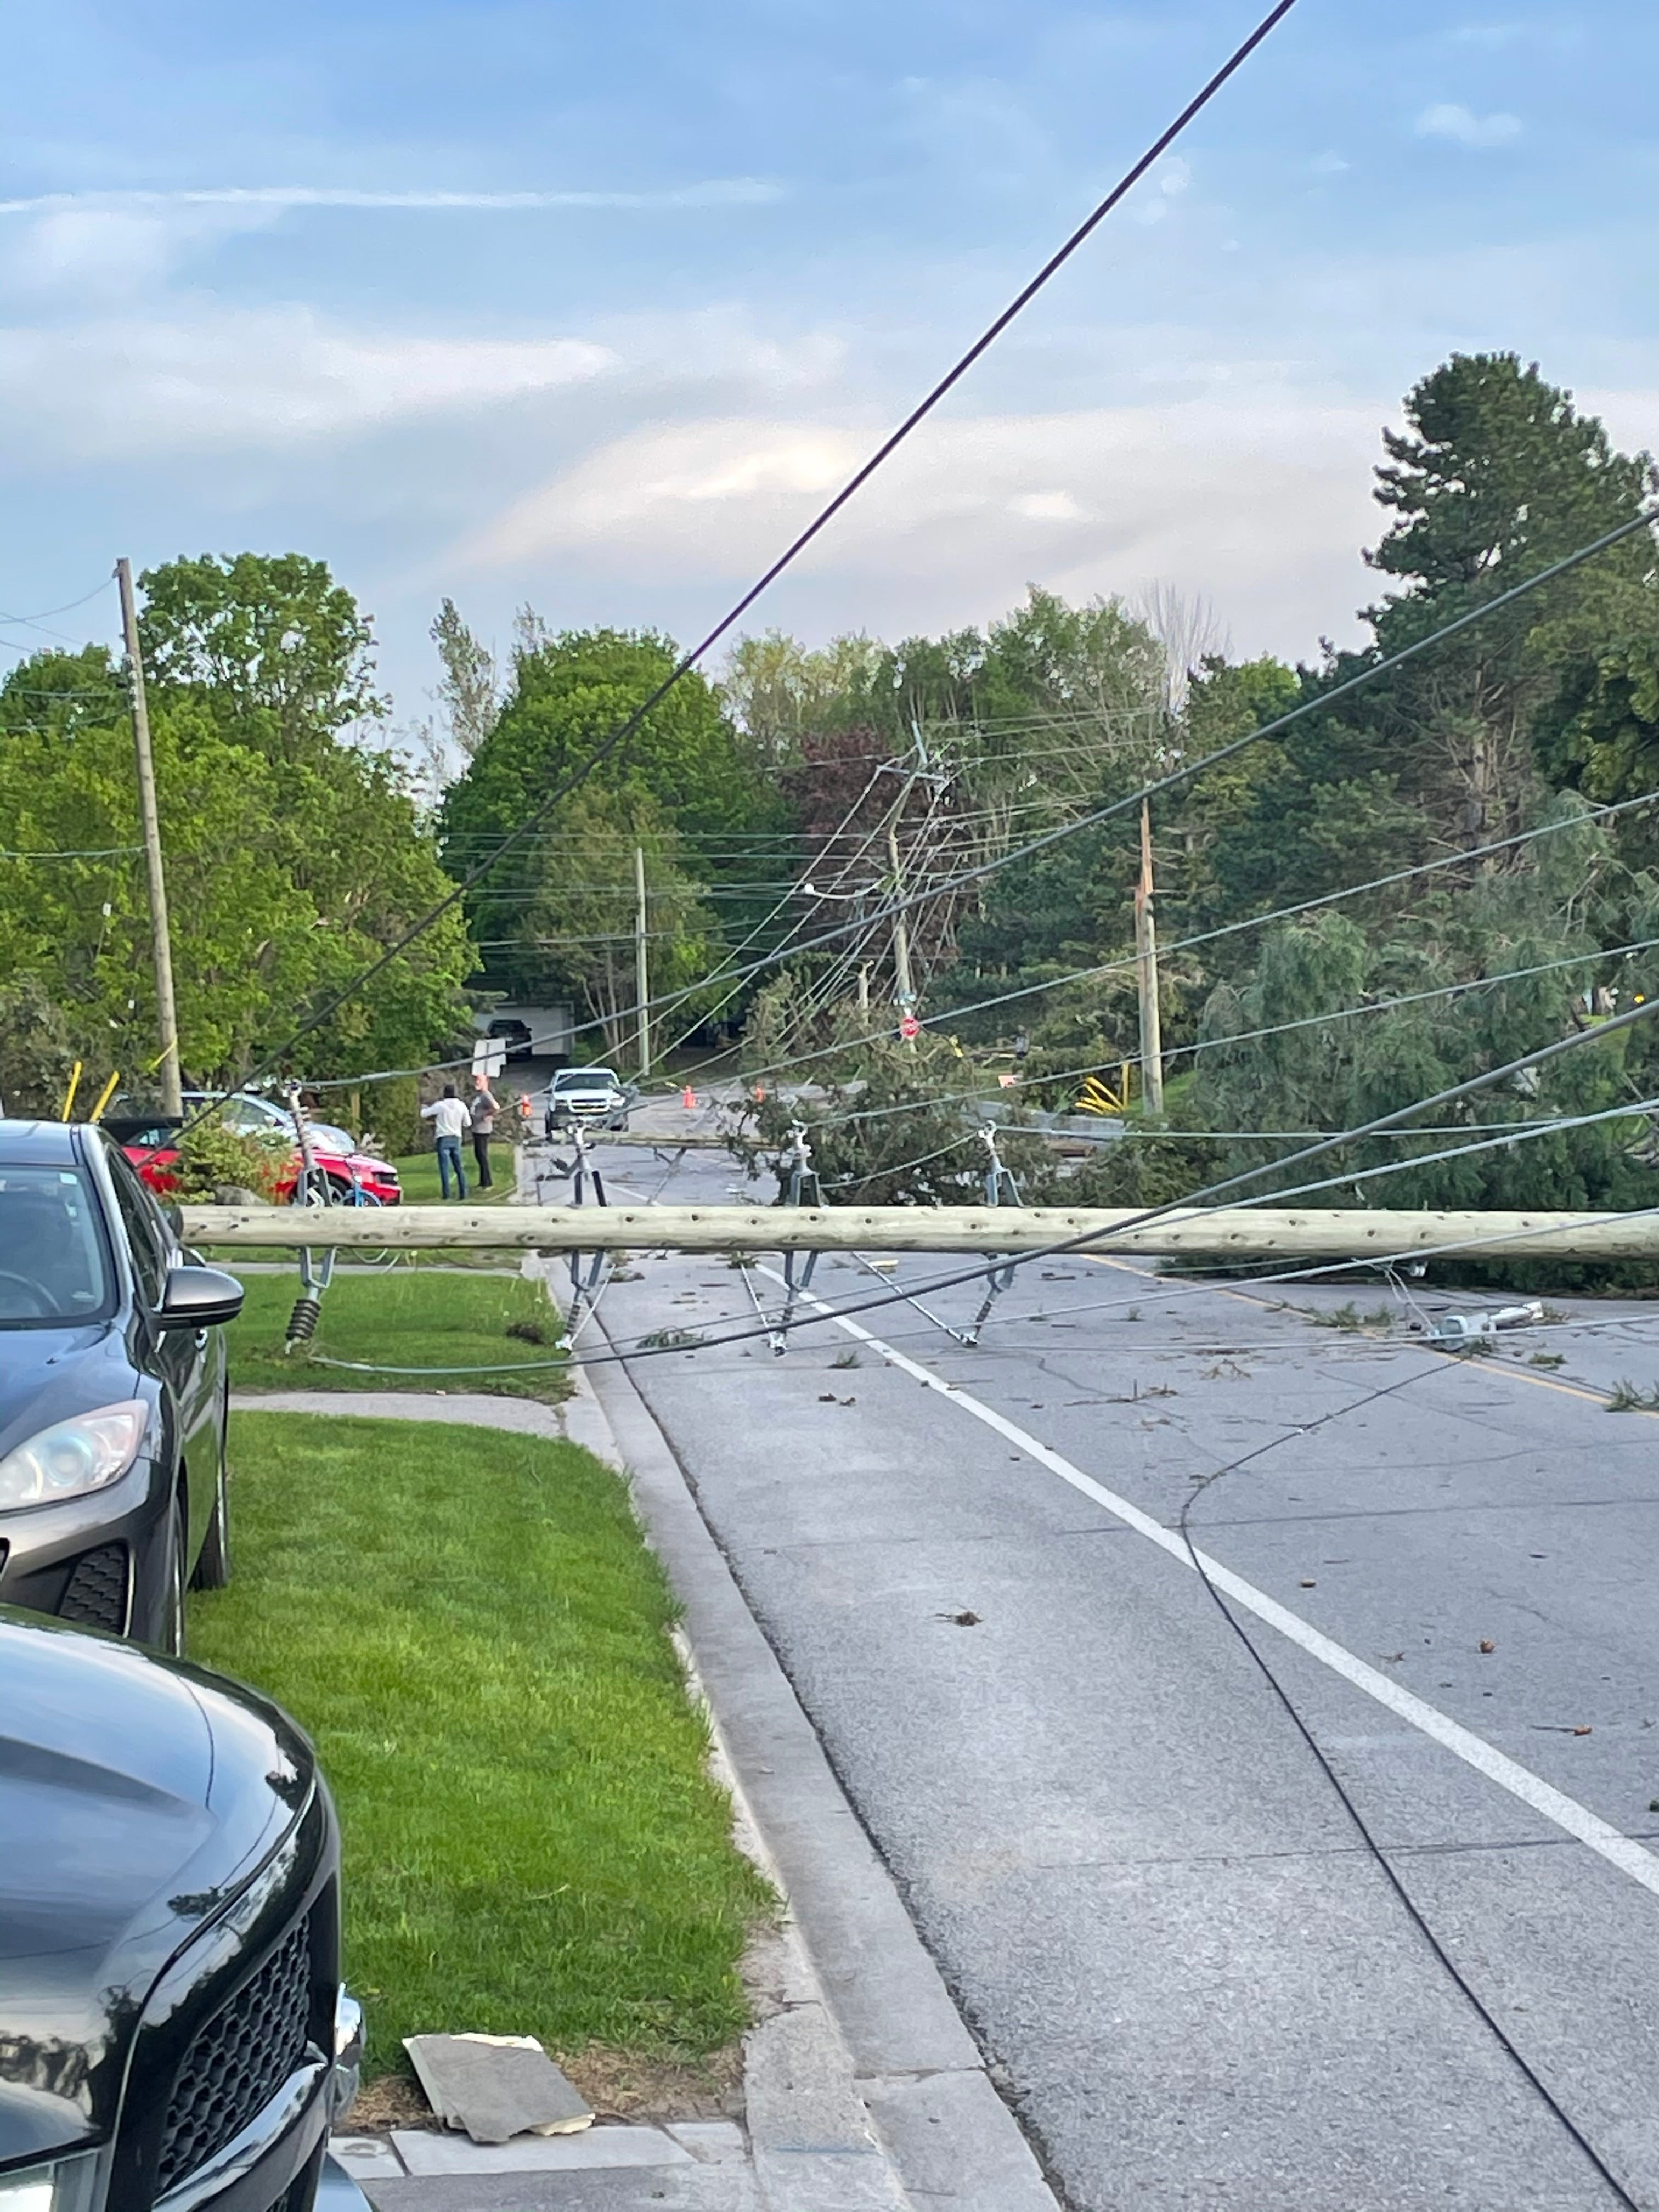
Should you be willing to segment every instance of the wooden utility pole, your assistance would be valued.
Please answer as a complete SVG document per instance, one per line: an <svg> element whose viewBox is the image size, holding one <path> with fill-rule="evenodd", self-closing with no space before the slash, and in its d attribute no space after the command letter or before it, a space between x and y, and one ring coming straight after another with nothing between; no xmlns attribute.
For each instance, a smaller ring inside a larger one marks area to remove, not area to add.
<svg viewBox="0 0 1659 2212"><path fill-rule="evenodd" d="M650 1074L650 1035L648 958L647 926L647 913L644 855L642 848L636 844L635 854L636 904L635 934L635 981L638 1042L638 1073L643 1082Z"/></svg>
<svg viewBox="0 0 1659 2212"><path fill-rule="evenodd" d="M125 556L118 560L116 568L128 665L137 761L139 807L149 887L161 1060L159 1066L161 1108L166 1115L182 1116L183 1103L168 917L147 703L130 563Z"/></svg>
<svg viewBox="0 0 1659 2212"><path fill-rule="evenodd" d="M908 1016L913 1011L915 1000L911 974L906 915L902 908L894 914L892 943L896 996L902 1015ZM903 880L896 819L888 823L887 841L896 902L902 902L903 896ZM914 1050L915 1039L908 1040Z"/></svg>
<svg viewBox="0 0 1659 2212"><path fill-rule="evenodd" d="M1141 811L1141 861L1134 902L1136 952L1139 984L1143 1109L1148 1115L1161 1115L1164 1109L1158 976L1153 898L1153 878L1149 804L1143 799Z"/></svg>

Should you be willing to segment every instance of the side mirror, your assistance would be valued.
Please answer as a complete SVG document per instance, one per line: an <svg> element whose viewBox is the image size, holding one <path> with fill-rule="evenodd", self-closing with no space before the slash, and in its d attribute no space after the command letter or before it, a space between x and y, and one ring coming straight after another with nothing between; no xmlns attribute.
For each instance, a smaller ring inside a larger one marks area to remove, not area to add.
<svg viewBox="0 0 1659 2212"><path fill-rule="evenodd" d="M241 1311L245 1297L244 1286L235 1278L215 1267L188 1264L173 1267L167 1277L160 1309L155 1318L161 1329L198 1329L234 1321Z"/></svg>

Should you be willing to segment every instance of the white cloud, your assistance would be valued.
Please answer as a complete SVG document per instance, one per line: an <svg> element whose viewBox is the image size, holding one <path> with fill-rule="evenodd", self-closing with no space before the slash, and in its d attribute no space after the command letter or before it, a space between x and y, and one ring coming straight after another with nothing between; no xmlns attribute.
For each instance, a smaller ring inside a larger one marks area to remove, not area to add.
<svg viewBox="0 0 1659 2212"><path fill-rule="evenodd" d="M1192 181L1192 171L1189 164L1182 157L1176 156L1170 159L1163 167L1158 174L1159 190L1168 196L1176 196L1187 190Z"/></svg>
<svg viewBox="0 0 1659 2212"><path fill-rule="evenodd" d="M1440 103L1425 109L1418 118L1414 127L1419 137L1443 139L1474 149L1488 149L1513 143L1521 134L1522 125L1516 116L1501 112L1481 117L1461 103Z"/></svg>
<svg viewBox="0 0 1659 2212"><path fill-rule="evenodd" d="M1009 511L1023 519L1042 521L1066 522L1085 520L1085 513L1069 491L1061 489L1018 494L1009 501Z"/></svg>
<svg viewBox="0 0 1659 2212"><path fill-rule="evenodd" d="M726 403L713 395L726 386L741 394L729 404L753 406L759 393L769 395L818 388L845 376L848 347L845 337L820 329L792 330L781 336L744 306L729 302L688 310L665 310L597 318L588 335L612 349L629 365L638 383L655 389L697 387L699 412L713 412Z"/></svg>
<svg viewBox="0 0 1659 2212"><path fill-rule="evenodd" d="M766 204L783 198L783 188L776 183L753 178L734 178L646 191L592 190L480 191L434 190L391 191L296 185L162 190L125 190L54 194L0 200L0 215L49 215L69 211L140 211L210 207L280 212L303 207L369 210L510 211L562 209L672 210Z"/></svg>
<svg viewBox="0 0 1659 2212"><path fill-rule="evenodd" d="M855 618L886 635L932 622L986 617L1014 602L1034 574L1073 596L1135 591L1152 577L1169 579L1217 600L1247 650L1307 651L1312 621L1336 630L1367 593L1357 550L1377 533L1368 477L1383 406L1330 408L1242 392L1234 399L1063 414L990 416L934 422L899 452L805 557L789 593L791 608L857 608ZM641 430L603 446L469 536L444 563L513 574L515 591L548 594L560 576L650 580L654 589L720 595L765 565L877 442L870 428L740 416Z"/></svg>
<svg viewBox="0 0 1659 2212"><path fill-rule="evenodd" d="M35 450L84 459L118 452L128 456L227 446L260 448L328 433L372 429L424 415L473 409L590 380L617 365L609 348L561 337L532 341L416 337L358 332L332 325L308 308L295 306L243 312L210 307L167 319L112 320L0 333L0 403L14 427L27 434Z"/></svg>
<svg viewBox="0 0 1659 2212"><path fill-rule="evenodd" d="M237 233L267 228L279 218L277 210L255 206L194 205L152 209L121 209L67 202L0 232L0 262L9 290L49 299L55 293L72 301L79 314L152 294L184 260Z"/></svg>

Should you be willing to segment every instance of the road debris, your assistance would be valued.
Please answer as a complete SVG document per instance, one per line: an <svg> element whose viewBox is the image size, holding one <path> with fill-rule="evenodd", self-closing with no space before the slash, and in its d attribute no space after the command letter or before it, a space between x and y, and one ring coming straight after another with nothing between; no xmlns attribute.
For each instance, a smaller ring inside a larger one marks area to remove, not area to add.
<svg viewBox="0 0 1659 2212"><path fill-rule="evenodd" d="M594 2112L534 2037L504 2037L466 2033L419 2035L403 2039L428 2102L447 2127L465 2130L475 2143L501 2143L521 2133L544 2136L576 2132L591 2125Z"/></svg>

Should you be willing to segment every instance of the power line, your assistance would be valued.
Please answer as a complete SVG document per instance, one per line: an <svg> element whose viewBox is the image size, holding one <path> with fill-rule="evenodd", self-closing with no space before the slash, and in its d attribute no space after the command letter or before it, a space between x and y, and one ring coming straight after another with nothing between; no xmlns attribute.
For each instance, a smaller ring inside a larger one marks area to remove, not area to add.
<svg viewBox="0 0 1659 2212"><path fill-rule="evenodd" d="M76 848L26 850L0 850L0 860L31 861L42 860L95 859L124 856L142 853L144 848L135 845L124 845L117 847L100 848Z"/></svg>
<svg viewBox="0 0 1659 2212"><path fill-rule="evenodd" d="M1553 823L1287 905L1258 915L1248 916L1175 941L1164 948L1165 956L1208 944L1247 930L1259 928L1535 841L1541 837L1613 817L1659 799L1658 791L1563 817ZM922 1026L931 1028L1074 983L1128 969L1133 966L1134 955L1127 954L922 1018ZM884 1038L890 1033L890 1027L750 1073L750 1081Z"/></svg>
<svg viewBox="0 0 1659 2212"><path fill-rule="evenodd" d="M0 620L9 623L27 624L48 619L55 616L76 611L109 589L114 580L112 574L105 578L91 590L76 601L28 615L0 614Z"/></svg>
<svg viewBox="0 0 1659 2212"><path fill-rule="evenodd" d="M1423 990L1365 1002L1256 1029L1213 1036L1166 1048L1166 1060L1262 1040L1331 1023L1460 996L1566 968L1584 967L1659 947L1659 938L1638 940ZM823 1128L881 1119L947 1104L1006 1101L1007 1093L988 1091L980 1089L820 1117L812 1126ZM1104 1063L1097 1057L1083 1066L1041 1074L1028 1080L1047 1084L1063 1082L1095 1073ZM1158 1137L1229 1134L1258 1135L1269 1133L1206 1133L1163 1128L1146 1133ZM1139 1064L1139 1051L1111 1055L1121 1066Z"/></svg>
<svg viewBox="0 0 1659 2212"><path fill-rule="evenodd" d="M1418 1114L1455 1103L1551 1061L1593 1041L1620 1034L1659 1012L1659 998L1583 1031L1578 1031L1335 1135L1321 1139L1279 1158L1233 1172L1184 1197L1133 1212L1107 1231L1092 1231L940 1276L914 1288L909 1295L927 1294L980 1281L1006 1269L1092 1249L1107 1237L1120 1239L1176 1212L1212 1207L1213 1200L1251 1183L1406 1125ZM833 1310L831 1318L878 1310L903 1300L904 1294L890 1292ZM1298 1194L1270 1187L1242 1204L1259 1205ZM783 1323L718 1340L727 1343L778 1334ZM1424 1162L1390 1162L1364 1174L1406 1171ZM1346 1171L1322 1185L1298 1187L1304 1190L1360 1181L1360 1174ZM1524 1139L1508 1136L1501 1141L1516 1144ZM1615 1111L1627 1116L1632 1109L1626 1106ZM792 1319L788 1328L809 1325Z"/></svg>
<svg viewBox="0 0 1659 2212"><path fill-rule="evenodd" d="M1602 808L1586 810L1512 836L1418 865L1392 875L1353 884L1317 897L1242 920L1176 941L1165 948L1167 953L1185 951L1251 927L1264 927L1302 913L1474 860L1582 825L1613 817L1632 809L1659 800L1659 793L1644 793ZM1133 965L1133 955L1122 956L923 1018L924 1026L933 1027L1048 990L1127 969ZM814 1061L890 1036L890 1024L805 1054L746 1072L744 1080L751 1083L781 1072L797 1069ZM374 1071L320 1081L315 1087L341 1087L353 1083L411 1075L470 1064L470 1054L450 1060L424 1063L420 1068ZM698 986L651 1001L651 1004L678 1003L712 988L723 979L718 974ZM1182 1054L1248 1041L1257 1033L1218 1039L1178 1048ZM851 927L868 933L885 921L894 909L882 907ZM1591 964L1599 957L1615 957L1620 951L1643 949L1657 940L1642 940L1634 947L1615 948L1613 955L1589 952L1582 956L1582 964ZM797 957L805 947L784 947L775 957L756 963L757 970L777 963L777 960ZM574 1025L560 1036L576 1036L605 1025L599 1018ZM700 1072L714 1064L714 1054L682 1072L684 1080L693 1082ZM1446 994L1480 987L1479 981L1443 988ZM883 1111L915 1110L930 1102L917 1102ZM623 1008L613 1018L620 1022L638 1012L637 1008ZM1305 1023L1320 1023L1338 1015L1304 1018ZM1577 956L1561 964L1581 965ZM832 933L837 938L847 933L841 930ZM1121 1056L1133 1060L1138 1054ZM1510 978L1485 979L1494 982ZM708 1016L698 1016L698 1024ZM735 995L735 988L726 996Z"/></svg>
<svg viewBox="0 0 1659 2212"><path fill-rule="evenodd" d="M810 952L909 908L1009 867L1085 829L1140 805L1143 801L1205 772L1261 739L1276 734L1437 646L1659 520L1659 510L1646 508L1624 523L1399 651L1360 670L1343 683L1205 756L1182 766L1132 793L1032 840L1013 851L890 902L873 915L836 926L787 950L768 955L742 969L718 970L697 984L652 999L649 1009L672 1006L724 982L739 984L781 962ZM1433 865L1455 865L1511 841L1499 841ZM1104 968L1079 970L1072 980L1105 971ZM1005 1003L1021 994L1014 993L982 1004ZM1255 926L1260 916L1231 926L1240 928Z"/></svg>
<svg viewBox="0 0 1659 2212"><path fill-rule="evenodd" d="M247 1081L266 1073L362 990L454 905L474 884L635 735L652 712L822 532L864 485L922 423L1237 72L1295 4L1295 0L1277 0L1266 15L1079 225L783 551L632 713L605 738L581 767L561 781L528 817L435 905L250 1073ZM648 1012L649 1000L632 1012Z"/></svg>
<svg viewBox="0 0 1659 2212"><path fill-rule="evenodd" d="M1115 1224L1110 1231L1101 1231L1028 1252L1008 1254L981 1267L954 1273L947 1279L934 1279L836 1308L819 1300L823 1310L818 1319L832 1322L980 1281L1006 1268L1082 1250L1104 1235L1115 1238L1146 1226L1153 1218L1196 1206L1202 1192L1193 1199L1176 1200ZM1284 1203L1382 1176L1407 1172L1426 1161L1396 1161L1354 1175L1342 1173L1285 1191L1268 1190L1239 1201L1240 1208ZM1408 1255L1413 1262L1488 1250L1520 1237L1540 1234L1534 1224L1520 1229L1417 1248ZM1244 1281L1272 1286L1291 1281L1312 1281L1330 1274L1346 1274L1367 1263L1361 1255L1339 1261L1306 1264L1267 1274L1242 1278ZM744 1328L708 1339L697 1348L712 1349L778 1333L775 1326L762 1329ZM628 1349L610 1355L619 1359L677 1347L657 1346L641 1337ZM1438 1158L1455 1158L1466 1152L1494 1150L1496 1140L1481 1139L1466 1146L1449 1147ZM1581 1126L1589 1121L1614 1118L1627 1109L1605 1109L1601 1115L1575 1118L1559 1126ZM1640 1219L1659 1213L1659 1207L1649 1207L1621 1216L1621 1219ZM1212 1286L1202 1283L1169 1294L1170 1298L1182 1297ZM1529 1133L1536 1137L1553 1133L1556 1123L1535 1125ZM1148 1300L1144 1293L1109 1304L1144 1305ZM817 1325L811 1318L791 1322L791 1328ZM1353 1208L1355 1220L1363 1221L1369 1208Z"/></svg>
<svg viewBox="0 0 1659 2212"><path fill-rule="evenodd" d="M1504 2025L1479 1994L1411 1893L1314 1730L1254 1637L1226 1599L1191 1535L1193 1508L1221 1480L1285 1443L1413 1385L1441 1370L1437 1362L1371 1390L1346 1406L1329 1410L1256 1447L1196 1483L1183 1503L1176 1525L1194 1569L1225 1622L1232 1629L1325 1777L1371 1859L1430 1950L1470 2008L1588 2163L1628 2212L1642 2212L1636 2200L1524 2055Z"/></svg>
<svg viewBox="0 0 1659 2212"><path fill-rule="evenodd" d="M1212 1276L1223 1276L1228 1290L1253 1287L1271 1290L1290 1284L1318 1282L1329 1276L1351 1276L1357 1271L1374 1271L1385 1276L1398 1267L1406 1255L1387 1260L1356 1255L1325 1262L1306 1261L1249 1274L1239 1274L1236 1262L1212 1261L1210 1275L1170 1288L1143 1289L1118 1298L1063 1306L1054 1310L1067 1315L1176 1304L1218 1287ZM1408 1257L1413 1261L1489 1252L1519 1237L1530 1237L1540 1233L1534 1224L1523 1228L1447 1241L1440 1244L1415 1248ZM884 1304L910 1303L914 1297L927 1295L941 1285L926 1281L897 1291L889 1299L867 1301L853 1307L836 1308L823 1301L823 1319L829 1322ZM1639 1326L1659 1321L1659 1314L1613 1322L1542 1323L1529 1326L1539 1334L1557 1328ZM701 1348L715 1349L731 1342L750 1340L758 1332L745 1329L734 1335L708 1338ZM1269 1192L1240 1203L1246 1206L1283 1201L1298 1193ZM1658 1206L1634 1209L1619 1217L1624 1221L1638 1221L1659 1216ZM1045 1253L1013 1255L994 1263L997 1267L1050 1255ZM621 1340L623 1345L651 1352L659 1348L642 1337ZM714 1316L714 1326L744 1319L741 1310ZM1196 1349L1178 1339L1165 1340L1164 1349ZM1042 1310L1008 1316L1013 1320L1043 1318ZM976 1349L981 1357L994 1357L994 1348L983 1342ZM1340 1176L1309 1188L1329 1188L1331 1180L1341 1185L1350 1179ZM1148 1275L1145 1280L1154 1286L1165 1283L1168 1279ZM1363 1221L1370 1209L1355 1208L1354 1219ZM924 1339L934 1334L936 1327L913 1332ZM620 1359L635 1356L631 1347L613 1355ZM892 1341L902 1341L902 1332L887 1332ZM992 1270L986 1268L969 1279L980 1279ZM1536 1133L1549 1133L1540 1125Z"/></svg>

